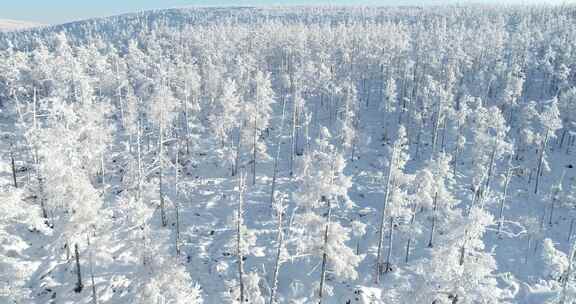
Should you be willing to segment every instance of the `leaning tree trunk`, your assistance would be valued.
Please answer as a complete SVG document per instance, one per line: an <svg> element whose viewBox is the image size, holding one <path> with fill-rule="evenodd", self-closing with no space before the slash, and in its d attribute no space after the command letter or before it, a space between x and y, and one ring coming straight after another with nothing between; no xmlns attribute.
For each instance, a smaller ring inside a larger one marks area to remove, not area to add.
<svg viewBox="0 0 576 304"><path fill-rule="evenodd" d="M10 146L10 152L11 166L12 172L13 184L15 188L18 188L17 179L16 167L15 163L14 148L12 143Z"/></svg>
<svg viewBox="0 0 576 304"><path fill-rule="evenodd" d="M459 264L461 266L464 264L465 260L466 248L468 235L468 231L466 230L464 235L464 239L462 245L460 249Z"/></svg>
<svg viewBox="0 0 576 304"><path fill-rule="evenodd" d="M503 195L500 202L499 212L498 223L497 234L500 235L502 230L503 222L504 218L503 217L503 213L508 190L509 183L510 181L512 168L509 168L506 175L505 180Z"/></svg>
<svg viewBox="0 0 576 304"><path fill-rule="evenodd" d="M392 270L391 258L393 246L394 226L394 217L391 216L390 219L389 224L388 245L388 249L386 262L384 272L391 272Z"/></svg>
<svg viewBox="0 0 576 304"><path fill-rule="evenodd" d="M377 255L376 268L375 283L378 284L380 280L381 271L382 267L382 247L384 239L384 228L386 211L390 193L394 189L390 189L393 169L395 156L396 156L396 145L393 145L392 155L390 159L389 166L389 170L387 176L385 193L379 228L378 244Z"/></svg>

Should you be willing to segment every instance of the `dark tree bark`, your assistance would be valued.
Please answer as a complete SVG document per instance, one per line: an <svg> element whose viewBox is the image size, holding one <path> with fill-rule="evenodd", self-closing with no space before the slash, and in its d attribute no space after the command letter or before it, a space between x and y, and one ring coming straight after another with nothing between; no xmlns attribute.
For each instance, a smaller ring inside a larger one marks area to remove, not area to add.
<svg viewBox="0 0 576 304"><path fill-rule="evenodd" d="M84 286L83 287L81 272L80 262L80 258L78 246L79 245L75 244L75 251L76 269L77 281L76 286L74 290L76 293L80 293L82 290Z"/></svg>

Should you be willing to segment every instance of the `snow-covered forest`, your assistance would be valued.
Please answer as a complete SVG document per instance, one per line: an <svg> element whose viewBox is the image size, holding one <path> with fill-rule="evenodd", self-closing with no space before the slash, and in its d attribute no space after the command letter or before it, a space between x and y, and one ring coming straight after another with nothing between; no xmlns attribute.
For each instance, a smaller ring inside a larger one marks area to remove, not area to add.
<svg viewBox="0 0 576 304"><path fill-rule="evenodd" d="M97 19L0 34L0 303L125 303L378 304L576 303L576 57L576 6L466 6L415 8L201 8L162 10Z"/></svg>

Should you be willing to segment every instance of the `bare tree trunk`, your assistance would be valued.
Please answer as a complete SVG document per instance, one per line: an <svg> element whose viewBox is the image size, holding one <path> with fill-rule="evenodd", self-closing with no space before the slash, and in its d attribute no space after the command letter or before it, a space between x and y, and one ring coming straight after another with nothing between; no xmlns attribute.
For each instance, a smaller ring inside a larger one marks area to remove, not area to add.
<svg viewBox="0 0 576 304"><path fill-rule="evenodd" d="M188 82L185 82L185 90L184 111L184 122L185 136L186 150L186 154L189 155L190 151L190 147L189 141L190 137L189 118L189 110L188 103L190 95L188 84Z"/></svg>
<svg viewBox="0 0 576 304"><path fill-rule="evenodd" d="M245 174L241 173L239 177L239 203L237 213L237 245L237 249L238 267L239 283L240 303L245 303L244 284L244 259L243 252L241 247L242 241L243 210L243 205L245 186Z"/></svg>
<svg viewBox="0 0 576 304"><path fill-rule="evenodd" d="M293 103L292 108L292 120L291 141L291 145L290 168L290 176L293 177L294 175L294 166L296 150L297 136L297 131L296 133L297 125L297 113L298 111L297 106L297 102L296 95L295 97L296 92L294 88L292 88L292 99Z"/></svg>
<svg viewBox="0 0 576 304"><path fill-rule="evenodd" d="M181 252L180 251L180 230L179 197L180 194L179 189L179 160L180 148L179 143L177 140L176 147L175 172L175 203L174 201L175 209L176 224L175 229L175 244L176 256L179 257Z"/></svg>
<svg viewBox="0 0 576 304"><path fill-rule="evenodd" d="M102 149L102 152L100 156L101 181L101 184L104 185L105 183L106 170L105 163L105 153L106 153L105 149ZM98 113L104 117L104 104L105 103L100 100L100 112L102 113ZM103 147L105 146L104 140L103 138L104 134L99 134L99 144ZM131 131L130 134L129 144L128 144L130 152L132 152L131 137ZM105 120L103 120L103 124L105 124Z"/></svg>
<svg viewBox="0 0 576 304"><path fill-rule="evenodd" d="M468 209L467 211L466 209L466 216L467 218L470 214L472 210L475 205L479 195L479 186L475 185L473 185L473 197L470 205Z"/></svg>
<svg viewBox="0 0 576 304"><path fill-rule="evenodd" d="M240 156L242 143L242 130L243 124L241 121L238 128L238 137L236 145L236 152L233 170L231 175L234 176L238 173L240 160Z"/></svg>
<svg viewBox="0 0 576 304"><path fill-rule="evenodd" d="M75 251L76 269L77 281L76 286L74 290L76 293L80 293L82 290L84 286L83 286L81 273L80 262L80 258L78 246L79 245L75 244Z"/></svg>
<svg viewBox="0 0 576 304"><path fill-rule="evenodd" d="M502 199L500 201L499 213L498 222L497 235L501 235L502 228L503 224L503 219L504 221L503 214L509 183L510 181L512 168L509 168L506 175Z"/></svg>
<svg viewBox="0 0 576 304"><path fill-rule="evenodd" d="M529 255L531 247L532 241L532 235L530 234L528 235L527 246L525 258L524 264L526 264L528 263Z"/></svg>
<svg viewBox="0 0 576 304"><path fill-rule="evenodd" d="M117 101L120 112L120 120L122 129L126 128L125 127L125 117L123 104L121 96L120 78L118 60L116 60L116 82L117 88L116 93Z"/></svg>
<svg viewBox="0 0 576 304"><path fill-rule="evenodd" d="M567 133L567 129L565 128L564 127L562 134L559 144L559 146L560 150L563 146L564 140L565 142L565 137Z"/></svg>
<svg viewBox="0 0 576 304"><path fill-rule="evenodd" d="M549 219L549 223L548 221L549 226L552 226L553 217L556 203L557 198L556 200L555 196L553 199L552 197L551 204Z"/></svg>
<svg viewBox="0 0 576 304"><path fill-rule="evenodd" d="M412 212L410 221L409 226L410 224L410 232L406 247L405 258L405 263L408 263L411 249L411 245L413 237L413 226L415 222L416 218L416 214L418 206L415 203L412 208Z"/></svg>
<svg viewBox="0 0 576 304"><path fill-rule="evenodd" d="M355 160L355 156L357 148L358 140L359 125L360 117L360 112L359 108L355 110L356 114L354 118L353 117L353 122L354 136L352 140L351 155L350 161L352 162Z"/></svg>
<svg viewBox="0 0 576 304"><path fill-rule="evenodd" d="M433 247L434 235L436 226L437 210L437 199L438 193L436 192L434 197L433 204L433 209L432 222L428 247L431 248Z"/></svg>
<svg viewBox="0 0 576 304"><path fill-rule="evenodd" d="M384 272L390 272L394 269L392 269L391 258L393 246L394 225L394 217L390 216L389 226L388 245L388 249L387 258L386 260Z"/></svg>
<svg viewBox="0 0 576 304"><path fill-rule="evenodd" d="M576 219L573 218L570 223L570 225L568 235L567 241L569 244L571 240L572 240L574 224L576 220Z"/></svg>
<svg viewBox="0 0 576 304"><path fill-rule="evenodd" d="M327 223L325 228L324 239L322 263L321 270L321 274L319 292L319 304L321 304L323 299L324 286L328 259L328 254L327 249L329 240L329 236L331 221L331 216L332 210L331 201L327 200L328 207L327 218Z"/></svg>
<svg viewBox="0 0 576 304"><path fill-rule="evenodd" d="M387 177L385 193L379 228L378 240L377 259L376 264L375 283L378 284L380 280L381 271L382 267L382 247L384 239L384 226L386 211L390 193L394 189L390 189L393 169L394 164L396 155L396 147L397 146L393 145L392 155L389 162L389 167Z"/></svg>
<svg viewBox="0 0 576 304"><path fill-rule="evenodd" d="M555 209L559 194L560 194L562 187L563 180L566 172L564 170L560 179L558 183L558 185L553 194L553 196L551 200L551 208L549 218L549 226L552 226L553 217Z"/></svg>
<svg viewBox="0 0 576 304"><path fill-rule="evenodd" d="M142 148L141 150L142 132L141 120L139 117L138 121L137 142L137 161L138 179L137 200L140 200L142 196L142 181L143 177L142 168Z"/></svg>
<svg viewBox="0 0 576 304"><path fill-rule="evenodd" d="M163 131L162 126L160 130L159 151L158 155L159 159L159 197L160 201L161 223L164 228L165 227L167 226L167 223L165 207L165 203L163 187L164 162L163 159Z"/></svg>
<svg viewBox="0 0 576 304"><path fill-rule="evenodd" d="M93 258L92 249L90 241L89 234L87 234L87 239L89 258L89 262L90 268L89 266L91 280L92 294L92 304L97 304L98 302L97 294L94 276L93 262Z"/></svg>
<svg viewBox="0 0 576 304"><path fill-rule="evenodd" d="M11 165L13 181L13 184L15 188L18 188L17 180L17 176L15 163L14 150L13 144L11 144L10 147L10 153Z"/></svg>
<svg viewBox="0 0 576 304"><path fill-rule="evenodd" d="M284 208L282 199L280 199L278 203L277 210L277 218L278 223L277 230L277 247L276 258L275 262L272 282L272 286L270 294L269 304L273 304L277 301L275 299L278 283L278 277L279 271L281 264L281 256L283 245L284 238L283 231L283 224L282 226Z"/></svg>
<svg viewBox="0 0 576 304"><path fill-rule="evenodd" d="M46 206L46 200L44 190L44 183L40 173L39 164L37 164L36 167L36 174L37 176L39 197L42 213L42 217L46 219L48 222L48 216Z"/></svg>
<svg viewBox="0 0 576 304"><path fill-rule="evenodd" d="M546 148L548 140L548 136L549 130L546 130L546 133L544 141L541 148L539 160L536 174L536 178L534 192L536 195L538 192L538 190L540 178L542 171L543 158L544 158Z"/></svg>
<svg viewBox="0 0 576 304"><path fill-rule="evenodd" d="M438 132L441 118L442 104L441 106L442 101L438 99L438 104L436 117L433 129L432 138L432 146L431 157L429 158L433 158L435 154L436 150L438 136Z"/></svg>
<svg viewBox="0 0 576 304"><path fill-rule="evenodd" d="M254 121L253 140L253 152L252 171L252 185L256 185L256 172L257 152L257 112L255 115Z"/></svg>
<svg viewBox="0 0 576 304"><path fill-rule="evenodd" d="M567 290L569 281L573 275L574 270L573 269L573 263L576 253L576 242L572 244L568 258L569 259L568 263L568 267L564 274L562 275L561 279L562 287L560 299L558 303L563 304L568 303L567 300L569 300Z"/></svg>
<svg viewBox="0 0 576 304"><path fill-rule="evenodd" d="M459 265L463 265L465 261L466 245L467 243L468 231L465 231L464 239L461 247L460 250Z"/></svg>
<svg viewBox="0 0 576 304"><path fill-rule="evenodd" d="M286 102L284 98L283 97L282 115L281 122L278 134L277 145L276 153L274 158L273 173L273 174L271 186L270 203L272 209L273 208L275 197L275 193L276 183L278 172L278 164L280 156L281 149L282 131L284 127L285 119L285 110Z"/></svg>
<svg viewBox="0 0 576 304"><path fill-rule="evenodd" d="M493 174L493 170L494 166L498 143L498 139L495 139L495 141L493 149L490 157L490 161L486 178L484 190L486 191L489 188L492 174Z"/></svg>

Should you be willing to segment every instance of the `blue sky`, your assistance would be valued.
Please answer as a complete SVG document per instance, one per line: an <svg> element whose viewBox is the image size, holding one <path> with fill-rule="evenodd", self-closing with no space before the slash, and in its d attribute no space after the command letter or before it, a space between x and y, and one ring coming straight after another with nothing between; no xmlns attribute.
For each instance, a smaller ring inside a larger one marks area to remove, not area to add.
<svg viewBox="0 0 576 304"><path fill-rule="evenodd" d="M479 3L483 2L490 3L547 3L554 4L570 2L575 2L576 0L0 0L0 18L38 22L49 24L101 16L105 16L150 9L189 6L210 6L277 5L409 5L413 4L420 5L434 5L452 3L474 2Z"/></svg>

